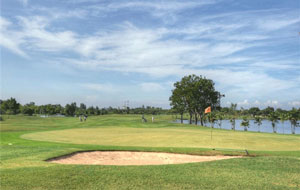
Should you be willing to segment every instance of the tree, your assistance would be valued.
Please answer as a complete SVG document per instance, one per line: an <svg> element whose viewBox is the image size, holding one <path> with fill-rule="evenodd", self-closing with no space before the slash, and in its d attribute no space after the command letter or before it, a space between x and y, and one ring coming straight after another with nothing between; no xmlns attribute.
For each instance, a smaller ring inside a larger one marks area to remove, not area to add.
<svg viewBox="0 0 300 190"><path fill-rule="evenodd" d="M261 111L263 115L267 116L271 114L271 113L275 111L273 107L268 106L268 107L262 110Z"/></svg>
<svg viewBox="0 0 300 190"><path fill-rule="evenodd" d="M30 103L23 106L22 107L22 113L24 114L28 114L26 115L32 116L35 112L36 107L34 102L30 102Z"/></svg>
<svg viewBox="0 0 300 190"><path fill-rule="evenodd" d="M268 119L271 121L272 125L273 133L277 133L276 126L277 121L278 123L278 117L276 113L277 112L272 111L274 112L270 112L268 116Z"/></svg>
<svg viewBox="0 0 300 190"><path fill-rule="evenodd" d="M258 107L253 107L249 109L248 112L250 114L255 117L255 116L259 114L260 110Z"/></svg>
<svg viewBox="0 0 300 190"><path fill-rule="evenodd" d="M231 125L231 129L234 130L235 130L235 116L231 116L229 122L230 120Z"/></svg>
<svg viewBox="0 0 300 190"><path fill-rule="evenodd" d="M254 123L258 125L258 132L260 132L260 127L262 124L262 118L259 116L255 116L254 121Z"/></svg>
<svg viewBox="0 0 300 190"><path fill-rule="evenodd" d="M217 118L215 113L214 112L210 112L212 113L207 114L208 119L211 125L211 128L214 128L214 124L215 124Z"/></svg>
<svg viewBox="0 0 300 190"><path fill-rule="evenodd" d="M90 107L89 107L86 111L88 115L92 115L96 114L96 111L94 107L92 106Z"/></svg>
<svg viewBox="0 0 300 190"><path fill-rule="evenodd" d="M98 115L102 114L101 113L101 112L98 106L96 106L95 110L95 114Z"/></svg>
<svg viewBox="0 0 300 190"><path fill-rule="evenodd" d="M171 101L170 105L171 105L173 110L178 113L180 114L180 119L182 124L183 122L183 115L186 109L186 102L184 94L183 89L180 85L181 85L180 82L176 82L174 85L175 89L173 91L172 89L172 94L170 98L168 99Z"/></svg>
<svg viewBox="0 0 300 190"><path fill-rule="evenodd" d="M290 112L289 110L288 117L288 118L291 124L291 133L294 134L295 134L295 128L298 127L299 127L299 125L298 121L300 118L300 111L296 110L298 109L293 108Z"/></svg>
<svg viewBox="0 0 300 190"><path fill-rule="evenodd" d="M212 109L220 108L220 97L221 97L219 92L215 90L213 81L200 76L192 75L182 77L181 81L175 83L174 85L175 89L172 91L171 105L180 105L180 109L184 107L190 116L190 125L192 122L193 115L195 119L195 124L197 124L199 115L200 119L201 125L203 125L203 120L204 112L205 108L211 106Z"/></svg>
<svg viewBox="0 0 300 190"><path fill-rule="evenodd" d="M79 112L80 115L86 114L86 105L84 103L80 103Z"/></svg>
<svg viewBox="0 0 300 190"><path fill-rule="evenodd" d="M230 122L232 127L230 128L233 130L235 130L235 126L236 112L237 104L235 104L231 103L230 109L229 109L231 114L233 115L230 117Z"/></svg>
<svg viewBox="0 0 300 190"><path fill-rule="evenodd" d="M284 130L284 122L288 119L288 115L286 113L282 112L280 112L279 117L280 120L282 125L283 131L283 135L285 133Z"/></svg>
<svg viewBox="0 0 300 190"><path fill-rule="evenodd" d="M224 115L220 112L216 115L218 116L216 117L218 121L219 128L221 129L222 127L222 120L224 119Z"/></svg>
<svg viewBox="0 0 300 190"><path fill-rule="evenodd" d="M249 121L246 116L245 118L244 116L243 120L240 125L244 127L244 131L247 131L247 129L249 126Z"/></svg>
<svg viewBox="0 0 300 190"><path fill-rule="evenodd" d="M15 98L11 98L9 99L5 100L7 101L2 101L1 106L1 112L4 112L6 114L16 114L20 112L20 105L16 100Z"/></svg>
<svg viewBox="0 0 300 190"><path fill-rule="evenodd" d="M65 112L67 116L74 116L76 111L77 106L76 108L76 102L72 102L74 103L68 104L65 106Z"/></svg>

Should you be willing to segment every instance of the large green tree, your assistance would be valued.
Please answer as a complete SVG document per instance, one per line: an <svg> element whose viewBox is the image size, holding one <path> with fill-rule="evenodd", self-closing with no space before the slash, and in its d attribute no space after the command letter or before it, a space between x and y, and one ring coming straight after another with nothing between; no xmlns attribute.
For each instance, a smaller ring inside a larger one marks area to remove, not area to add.
<svg viewBox="0 0 300 190"><path fill-rule="evenodd" d="M204 77L200 76L192 75L182 77L181 81L175 83L174 85L175 89L172 92L172 96L170 97L171 105L175 110L177 109L184 110L188 112L190 116L190 125L192 122L192 117L194 116L196 125L199 117L202 126L203 124L204 111L207 107L211 106L213 110L220 107L220 97L221 97L219 92L215 90L213 81Z"/></svg>
<svg viewBox="0 0 300 190"><path fill-rule="evenodd" d="M176 82L174 85L175 89L173 91L172 89L172 94L170 98L169 99L171 103L170 104L175 112L179 113L180 115L181 123L183 123L183 115L186 110L186 101L185 99L183 87L182 87L180 82Z"/></svg>
<svg viewBox="0 0 300 190"><path fill-rule="evenodd" d="M16 100L15 98L11 98L1 102L1 113L10 114L16 114L20 112L20 105Z"/></svg>

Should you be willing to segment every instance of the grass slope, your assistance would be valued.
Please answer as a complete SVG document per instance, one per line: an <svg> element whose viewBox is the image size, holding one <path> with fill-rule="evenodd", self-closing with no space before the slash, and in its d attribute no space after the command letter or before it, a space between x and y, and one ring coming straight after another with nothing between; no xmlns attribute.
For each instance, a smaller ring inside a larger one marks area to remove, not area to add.
<svg viewBox="0 0 300 190"><path fill-rule="evenodd" d="M213 151L205 147L205 142L196 142L197 146L193 148L193 141L195 137L208 138L210 129L170 123L170 116L161 116L156 118L156 123L141 123L140 116L125 116L114 115L110 116L90 117L86 123L80 123L77 118L45 118L17 116L4 117L5 121L1 123L1 161L0 165L1 189L300 189L300 153L298 143L299 135L284 135L235 132L214 129L215 138L234 134L232 142L238 133L241 139L232 145L224 148L239 149L238 143L244 138L253 141L259 140L262 144L256 143L251 153L261 155L257 157L188 164L151 166L105 166L61 165L44 162L45 159L77 151L92 150L129 150L173 152L195 154L244 154L235 150L227 151ZM100 134L99 142L88 144L89 136L84 136L85 140L76 143L72 138L63 143L30 140L21 138L39 134L46 139L52 133L65 134L74 132L77 134L86 130L90 132L93 142ZM113 140L105 139L111 133L113 137L117 134ZM265 141L267 148L262 148ZM225 145L218 143L220 147Z"/></svg>

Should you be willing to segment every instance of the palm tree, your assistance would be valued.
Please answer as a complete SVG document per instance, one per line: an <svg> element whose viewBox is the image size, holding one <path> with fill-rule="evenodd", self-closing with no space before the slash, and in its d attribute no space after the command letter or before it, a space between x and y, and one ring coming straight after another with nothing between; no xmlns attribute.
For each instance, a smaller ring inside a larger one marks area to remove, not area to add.
<svg viewBox="0 0 300 190"><path fill-rule="evenodd" d="M230 119L231 127L232 130L235 130L235 117L233 115Z"/></svg>
<svg viewBox="0 0 300 190"><path fill-rule="evenodd" d="M219 121L218 123L220 130L222 127L222 121L224 118L222 113L219 113L217 116L217 120Z"/></svg>
<svg viewBox="0 0 300 190"><path fill-rule="evenodd" d="M280 113L279 117L282 125L283 131L283 135L285 133L284 130L284 122L288 119L288 115L284 113Z"/></svg>
<svg viewBox="0 0 300 190"><path fill-rule="evenodd" d="M260 132L260 127L262 124L262 118L259 116L255 116L255 120L254 123L257 124L258 128L258 132Z"/></svg>
<svg viewBox="0 0 300 190"><path fill-rule="evenodd" d="M205 127L207 127L206 124L208 121L208 117L206 113L203 117L203 122Z"/></svg>
<svg viewBox="0 0 300 190"><path fill-rule="evenodd" d="M277 133L276 126L277 121L278 123L278 117L276 113L275 112L271 112L268 117L269 121L270 120L272 124L273 133Z"/></svg>
<svg viewBox="0 0 300 190"><path fill-rule="evenodd" d="M244 127L244 131L247 131L247 129L249 126L249 121L246 116L245 118L244 116L243 120L240 125Z"/></svg>
<svg viewBox="0 0 300 190"><path fill-rule="evenodd" d="M230 119L231 127L232 125L232 130L235 130L235 120L236 116L235 118L236 112L237 104L235 104L231 103L230 111L232 115Z"/></svg>
<svg viewBox="0 0 300 190"><path fill-rule="evenodd" d="M298 113L298 111L294 108L289 112L288 117L289 122L290 120L291 126L291 133L294 134L295 134L295 127L299 127L299 125L298 121L300 118L300 113Z"/></svg>
<svg viewBox="0 0 300 190"><path fill-rule="evenodd" d="M210 112L212 113L208 114L208 119L211 124L211 127L214 128L214 124L216 121L216 114L214 112Z"/></svg>

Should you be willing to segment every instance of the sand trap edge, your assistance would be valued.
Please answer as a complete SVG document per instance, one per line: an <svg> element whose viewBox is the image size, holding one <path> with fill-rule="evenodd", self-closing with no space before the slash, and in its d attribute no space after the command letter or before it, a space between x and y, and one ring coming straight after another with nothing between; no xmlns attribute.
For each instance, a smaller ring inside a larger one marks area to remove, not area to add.
<svg viewBox="0 0 300 190"><path fill-rule="evenodd" d="M84 165L105 165L126 166L135 165L139 166L144 165L157 165L180 164L193 163L214 161L228 159L241 158L246 156L236 156L218 155L214 156L196 155L177 153L160 152L146 151L126 151L124 150L120 151L102 150L104 151L96 150L91 150L89 151L78 151L68 154L51 158L44 160L44 161L52 163L61 164Z"/></svg>

